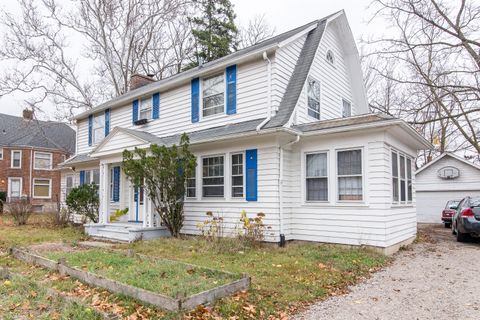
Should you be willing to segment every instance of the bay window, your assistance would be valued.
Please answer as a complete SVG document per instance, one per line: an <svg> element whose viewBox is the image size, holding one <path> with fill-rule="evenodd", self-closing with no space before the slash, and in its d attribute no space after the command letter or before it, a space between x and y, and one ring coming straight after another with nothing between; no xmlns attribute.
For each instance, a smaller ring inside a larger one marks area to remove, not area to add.
<svg viewBox="0 0 480 320"><path fill-rule="evenodd" d="M362 159L362 149L357 149L353 150L337 151L337 156L338 200L357 201L363 200L363 182Z"/></svg>
<svg viewBox="0 0 480 320"><path fill-rule="evenodd" d="M328 201L328 180L327 157L327 153L314 153L306 155L306 201Z"/></svg>
<svg viewBox="0 0 480 320"><path fill-rule="evenodd" d="M224 197L224 156L213 156L211 157L206 157L202 159L202 170L203 174L202 181L202 197Z"/></svg>
<svg viewBox="0 0 480 320"><path fill-rule="evenodd" d="M203 117L205 117L216 114L223 113L224 111L225 100L224 96L225 92L224 75L223 74L215 76L209 78L203 79L203 100L202 113Z"/></svg>

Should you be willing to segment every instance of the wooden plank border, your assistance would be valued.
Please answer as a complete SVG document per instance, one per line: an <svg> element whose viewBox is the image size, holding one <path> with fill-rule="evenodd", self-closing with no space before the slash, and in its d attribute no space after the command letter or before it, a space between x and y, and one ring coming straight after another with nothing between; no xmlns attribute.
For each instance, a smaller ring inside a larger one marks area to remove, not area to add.
<svg viewBox="0 0 480 320"><path fill-rule="evenodd" d="M85 283L95 286L104 288L112 292L125 295L153 305L165 310L172 311L189 310L195 308L197 305L211 303L217 299L230 295L236 292L249 289L250 279L246 274L243 274L241 279L191 296L178 298L173 298L129 285L81 270L73 267L67 266L62 258L57 262L17 248L11 248L10 253L16 258L28 263L38 265L54 271L74 277ZM204 267L191 265L197 268L202 268ZM141 257L151 259L151 257L145 256ZM183 262L174 261L178 264Z"/></svg>

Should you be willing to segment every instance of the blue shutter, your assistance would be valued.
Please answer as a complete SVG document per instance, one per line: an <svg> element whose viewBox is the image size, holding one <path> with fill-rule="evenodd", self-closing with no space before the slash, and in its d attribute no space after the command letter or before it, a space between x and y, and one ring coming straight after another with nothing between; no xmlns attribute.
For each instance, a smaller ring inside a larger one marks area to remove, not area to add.
<svg viewBox="0 0 480 320"><path fill-rule="evenodd" d="M120 189L120 166L115 166L113 169L113 199L111 199L115 202L117 202L119 201Z"/></svg>
<svg viewBox="0 0 480 320"><path fill-rule="evenodd" d="M257 179L257 149L246 150L246 201L257 201L257 185L258 187Z"/></svg>
<svg viewBox="0 0 480 320"><path fill-rule="evenodd" d="M196 78L191 80L191 119L192 123L198 122L199 120L199 93L200 87L199 89L200 83L199 78Z"/></svg>
<svg viewBox="0 0 480 320"><path fill-rule="evenodd" d="M108 136L108 135L110 131L110 109L106 109L105 112L105 137Z"/></svg>
<svg viewBox="0 0 480 320"><path fill-rule="evenodd" d="M88 145L90 146L92 145L92 141L93 123L93 115L89 115L88 118Z"/></svg>
<svg viewBox="0 0 480 320"><path fill-rule="evenodd" d="M228 115L235 114L236 112L236 78L237 69L236 65L233 65L226 68L227 89L227 105L226 112Z"/></svg>
<svg viewBox="0 0 480 320"><path fill-rule="evenodd" d="M132 122L133 124L138 120L139 102L138 100L134 100L132 103Z"/></svg>
<svg viewBox="0 0 480 320"><path fill-rule="evenodd" d="M81 171L80 172L80 185L84 185L85 183L85 171L83 170Z"/></svg>
<svg viewBox="0 0 480 320"><path fill-rule="evenodd" d="M152 105L153 103L152 110L152 119L158 119L160 114L160 93L154 93L152 97Z"/></svg>

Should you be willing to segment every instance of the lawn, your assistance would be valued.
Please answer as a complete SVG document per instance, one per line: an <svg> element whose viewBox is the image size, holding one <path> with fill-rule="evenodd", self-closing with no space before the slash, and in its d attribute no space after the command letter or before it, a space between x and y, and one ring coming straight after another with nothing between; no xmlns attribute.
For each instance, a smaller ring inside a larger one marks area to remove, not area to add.
<svg viewBox="0 0 480 320"><path fill-rule="evenodd" d="M231 297L221 299L211 306L196 309L183 317L187 319L216 319L234 317L231 319L280 319L301 309L305 305L332 295L340 294L346 291L346 287L362 279L389 262L389 258L361 248L351 249L339 246L301 242L288 243L287 248L280 248L276 245L268 244L256 247L243 247L233 240L228 240L216 245L200 238L188 238L184 239L159 239L115 246L121 249L132 249L137 253L150 256L180 261L204 267L236 273L248 273L252 279L251 289ZM0 265L7 265L15 272L21 273L32 280L41 282L45 286L85 298L86 303L109 312L115 312L127 317L137 314L148 315L148 319L182 319L181 315L163 312L150 306L146 306L126 297L111 294L104 290L84 285L73 279L55 274L41 268L31 266L7 256L0 257ZM161 288L162 267L147 264L140 266L125 257L111 256L107 257L99 251L96 255L89 255L82 257L78 255L67 257L68 263L93 270L104 272L106 276L118 279L125 277L122 281L150 288ZM80 228L55 229L39 216L26 226L14 227L9 219L0 216L0 249L16 245L25 245L42 242L61 241L73 243L84 237ZM137 273L138 279L132 277L128 278L123 271L139 267L142 273ZM186 277L190 276L184 274L185 270L179 270ZM176 290L170 287L172 295ZM0 310L0 318L5 315ZM85 264L86 259L92 259ZM205 279L216 281L208 277Z"/></svg>
<svg viewBox="0 0 480 320"><path fill-rule="evenodd" d="M4 214L0 214L0 250L4 250L13 246L23 246L36 243L62 241L71 242L77 241L84 237L83 228L81 227L57 228L52 225L47 215L43 214L32 214L27 225L21 226L15 226L10 216Z"/></svg>
<svg viewBox="0 0 480 320"><path fill-rule="evenodd" d="M14 276L7 280L2 279L0 285L0 317L3 319L69 319L99 320L103 317L91 308L80 305L74 302L68 302L58 296L49 294L43 287L39 287L36 283L23 277Z"/></svg>
<svg viewBox="0 0 480 320"><path fill-rule="evenodd" d="M67 252L55 252L43 254L48 258L55 261L64 256L67 265L87 270L92 273L130 285L165 295L175 298L179 295L189 296L195 294L232 282L241 278L240 274L236 275L189 265L169 260L157 259L141 259L138 257L129 257L122 253L98 249Z"/></svg>

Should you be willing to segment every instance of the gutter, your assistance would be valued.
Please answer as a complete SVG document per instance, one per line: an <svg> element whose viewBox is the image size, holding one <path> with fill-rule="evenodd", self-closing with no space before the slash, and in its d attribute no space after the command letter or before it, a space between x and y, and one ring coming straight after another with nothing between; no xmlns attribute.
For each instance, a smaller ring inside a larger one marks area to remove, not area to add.
<svg viewBox="0 0 480 320"><path fill-rule="evenodd" d="M269 59L266 51L264 51L263 54L263 59L267 61L267 77L268 97L267 114L267 118L260 123L256 128L257 133L265 124L269 122L272 116L272 104L271 83L271 77L272 79L271 72L271 60Z"/></svg>
<svg viewBox="0 0 480 320"><path fill-rule="evenodd" d="M280 247L284 247L286 243L284 231L283 214L283 191L284 169L284 162L283 158L284 154L284 148L288 147L299 142L300 140L300 134L296 134L296 139L285 144L279 147L279 157L280 155L279 164L279 221L280 237L280 241L279 243Z"/></svg>

